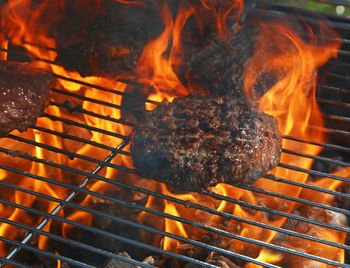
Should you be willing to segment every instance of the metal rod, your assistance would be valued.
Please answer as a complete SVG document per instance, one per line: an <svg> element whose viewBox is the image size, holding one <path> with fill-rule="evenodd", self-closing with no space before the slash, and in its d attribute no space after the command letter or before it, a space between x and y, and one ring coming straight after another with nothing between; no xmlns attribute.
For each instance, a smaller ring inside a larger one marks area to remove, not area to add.
<svg viewBox="0 0 350 268"><path fill-rule="evenodd" d="M56 78L72 82L76 83L89 87L94 88L107 92L117 94L122 96L126 96L141 100L146 102L155 104L159 104L159 102L147 99L143 97L138 96L126 93L121 91L109 89L104 87L81 81L74 79L66 77L57 74L53 74ZM119 83L124 83L122 82L121 82ZM140 84L141 85L143 86L144 85Z"/></svg>
<svg viewBox="0 0 350 268"><path fill-rule="evenodd" d="M350 104L348 103L337 101L320 98L317 98L317 101L323 103L332 105L337 106L348 108L350 108Z"/></svg>
<svg viewBox="0 0 350 268"><path fill-rule="evenodd" d="M98 118L115 123L118 123L126 126L133 127L135 126L135 124L131 122L126 121L122 119L118 119L110 117L111 116L106 116L90 111L86 110L79 106L75 107L70 107L68 108L66 103L50 102L50 106L51 105L69 110L69 112L78 112L82 114L85 114ZM127 110L130 112L134 112L134 113L138 112L139 113L138 111L133 111Z"/></svg>
<svg viewBox="0 0 350 268"><path fill-rule="evenodd" d="M334 225L332 225L325 223L313 220L297 215L292 214L277 210L248 203L225 196L221 195L208 191L206 191L205 194L219 200L227 201L231 203L233 203L252 209L281 216L281 217L285 217L301 221L320 226L329 228L348 233L350 233L350 228Z"/></svg>
<svg viewBox="0 0 350 268"><path fill-rule="evenodd" d="M161 212L151 209L126 202L116 198L111 197L88 190L83 188L79 188L75 186L68 185L61 182L53 181L49 179L36 175L32 174L27 174L27 176L50 183L69 188L70 189L94 196L106 200L111 201L120 205L130 208L137 209L163 217L172 219L191 225L199 225L196 223L184 220L181 218L172 216L172 215ZM244 219L230 214L219 212L213 209L207 208L206 207L194 204L191 204L190 206L200 210L205 211L212 214L221 216L263 228L268 229L282 233L313 241L318 242L329 245L346 249L349 249L348 246L343 245L325 240L288 230ZM41 198L60 203L94 214L106 217L115 221L123 221L124 225L127 221L119 219L109 215L68 202L60 200L56 198L42 194L3 182L0 181L0 185L11 188L37 196ZM7 167L0 167L0 168L17 173L20 173L20 171ZM179 200L178 204L179 203L183 202L182 205L186 206L186 201ZM166 235L163 233L159 233L159 231L152 231L162 235ZM200 226L201 228L206 229L206 226ZM134 226L133 223L127 223ZM144 229L143 226L139 228Z"/></svg>
<svg viewBox="0 0 350 268"><path fill-rule="evenodd" d="M242 185L235 183L231 183L230 185L246 190L262 194L279 198L303 204L321 208L327 210L334 211L342 214L349 215L350 215L350 210L348 210L319 203L299 198L297 198L269 191L249 186Z"/></svg>
<svg viewBox="0 0 350 268"><path fill-rule="evenodd" d="M286 139L295 141L303 143L307 143L312 145L316 145L322 147L333 149L333 150L337 150L341 151L350 152L350 148L348 147L343 146L334 144L326 143L315 142L307 140L302 140L302 139L290 136L283 136L283 139Z"/></svg>
<svg viewBox="0 0 350 268"><path fill-rule="evenodd" d="M35 228L10 220L0 217L0 222L2 222L23 229L25 229L31 232L36 234L40 234L57 241L77 247L81 249L100 254L101 255L111 258L124 261L132 264L147 268L152 268L153 266L148 265L138 261L109 252L105 250L96 248L86 244L66 238L61 237L57 235ZM55 254L55 256L59 256L57 255Z"/></svg>
<svg viewBox="0 0 350 268"><path fill-rule="evenodd" d="M51 91L64 95L76 98L82 100L106 106L120 110L121 108L121 106L119 105L100 100L87 97L82 95L76 94L72 92L62 90L54 88L52 88Z"/></svg>
<svg viewBox="0 0 350 268"><path fill-rule="evenodd" d="M123 242L128 243L154 251L172 256L181 259L192 262L188 257L180 255L175 254L169 251L162 250L148 245L113 234L104 231L93 227L88 226L50 214L43 212L8 201L0 200L0 202L35 214L43 215L52 219L58 220L89 231L112 237ZM205 226L208 231L211 231L228 236L234 239L237 239L246 242L251 243L287 253L307 258L326 263L332 265L341 265L338 267L345 267L341 263L330 260L320 257L305 253L299 251L268 243L258 240L245 237L238 235L233 234L216 228L211 226L206 226L199 223L195 223L175 216L171 216L175 219L178 218L180 222L188 223L192 226L196 227ZM172 238L182 241L186 243L192 243L195 245L217 251L224 254L231 255L237 255L236 253L212 246L208 245L208 244L185 238L181 237L162 231L163 234ZM141 228L150 230L154 229L140 224ZM262 264L267 267L276 267L270 264L264 263L259 261ZM254 259L252 259L252 262L257 263L258 261ZM244 259L250 258L243 255ZM118 219L121 221L127 222L126 220ZM200 261L194 260L198 262Z"/></svg>
<svg viewBox="0 0 350 268"><path fill-rule="evenodd" d="M169 199L170 201L179 202L183 202L178 199L161 194L146 190L142 188L132 186L132 185L121 183L117 181L108 179L98 175L89 173L73 168L42 159L41 159L24 154L19 156L26 159L30 159L34 161L56 167L75 173L95 178L99 180L105 181L115 185L134 190L148 194L159 196L165 199ZM348 231L348 229L319 222L310 220L302 217L298 217L295 215L290 214L277 211L270 210L265 208L262 209L267 210L278 215L293 218L300 220L303 220L307 222L322 226L331 228L332 229L336 229L342 231ZM0 151L7 152L9 150L0 147ZM256 209L261 209L258 205ZM341 179L346 180L345 177Z"/></svg>
<svg viewBox="0 0 350 268"><path fill-rule="evenodd" d="M75 265L79 267L93 268L93 266L87 265L77 261L58 255L30 246L26 244L21 244L23 243L19 242L5 238L0 236L0 241L6 242L6 243L14 245L17 248L23 248L30 251L50 257L54 259L58 259L67 263ZM2 266L6 264L2 263L0 265Z"/></svg>
<svg viewBox="0 0 350 268"><path fill-rule="evenodd" d="M335 175L322 172L313 170L309 170L302 168L290 165L289 164L279 163L278 166L284 168L292 170L298 171L312 175L314 175L338 180L346 182L350 182L350 179Z"/></svg>
<svg viewBox="0 0 350 268"><path fill-rule="evenodd" d="M50 114L44 113L41 115L44 117L46 117L54 121L60 121L66 123L64 124L72 125L87 129L93 131L97 132L111 136L123 139L128 139L128 137L120 134L105 130L91 126L76 122L71 120L58 117Z"/></svg>
<svg viewBox="0 0 350 268"><path fill-rule="evenodd" d="M148 250L163 254L186 261L199 265L206 267L214 268L215 266L208 264L196 259L168 251L157 248L144 243L140 242L130 239L114 234L89 226L76 222L50 214L14 203L8 201L0 200L0 203L2 203L37 214L66 223L79 228L96 233L113 238L122 242L130 244L134 246L144 248ZM53 238L55 235L45 232L41 230L36 229L32 232L44 234ZM192 240L196 245L203 244L203 245L214 249L215 247L199 242ZM217 248L219 250L228 254L232 254L237 255L237 254L231 252L223 249ZM65 238L60 238L61 241L66 243L68 241L64 241ZM243 255L243 257L251 259L253 262L255 259L247 257ZM259 262L260 264L265 265L270 265L263 262ZM84 247L89 247L89 246L83 243ZM274 268L277 266L271 265L269 266ZM23 228L29 228L28 226ZM77 242L72 241L76 244ZM4 220L0 218L1 221Z"/></svg>
<svg viewBox="0 0 350 268"><path fill-rule="evenodd" d="M319 83L318 82L317 87L326 89L331 91L343 93L341 94L350 94L350 91L349 90L337 87L323 84Z"/></svg>
<svg viewBox="0 0 350 268"><path fill-rule="evenodd" d="M327 119L331 120L346 121L350 122L350 117L346 117L332 114L324 113L324 114L327 118Z"/></svg>
<svg viewBox="0 0 350 268"><path fill-rule="evenodd" d="M34 125L33 129L46 133L60 137L66 139L77 141L84 144L88 144L99 148L105 149L109 151L115 150L116 149L112 147L101 143L99 143L89 140L75 136L70 135L62 132L58 132L53 130L41 127L35 126ZM119 154L130 156L130 153L125 151L119 151Z"/></svg>
<svg viewBox="0 0 350 268"><path fill-rule="evenodd" d="M350 163L338 160L335 160L333 159L320 156L315 156L307 154L301 153L296 152L291 150L286 149L282 149L283 154L284 153L298 156L308 158L325 162L334 164L343 166L350 167Z"/></svg>
<svg viewBox="0 0 350 268"><path fill-rule="evenodd" d="M14 267L27 268L28 268L28 267L24 265L19 263L12 260L9 260L2 257L0 257L0 263L3 262L6 264L10 264L14 266Z"/></svg>
<svg viewBox="0 0 350 268"><path fill-rule="evenodd" d="M321 192L329 194L336 196L342 197L348 199L350 198L350 194L348 194L331 190L326 189L310 185L289 180L277 177L271 174L267 174L262 177L268 179L278 182L280 182L296 186L308 189L314 190L318 192Z"/></svg>
<svg viewBox="0 0 350 268"><path fill-rule="evenodd" d="M49 221L51 219L47 217L40 221L40 222L36 227L37 230L41 230ZM16 246L6 257L7 259L11 259L18 251L21 248L17 247ZM116 151L112 151L109 156L106 157L105 162L109 162L119 153ZM30 232L21 242L21 244L25 244L33 237L34 233ZM57 214L63 207L60 203L59 205L54 208L51 212L50 214L53 215ZM99 166L90 174L96 174L104 167L105 163L100 163ZM79 186L79 188L81 188L85 187L88 182L89 182L90 178L88 175L84 180ZM66 197L65 201L68 201L72 199L78 192L73 191L71 194ZM127 145L127 141L124 141L115 149L120 150ZM0 264L1 268L2 264Z"/></svg>
<svg viewBox="0 0 350 268"><path fill-rule="evenodd" d="M24 138L17 136L9 135L8 137L12 138L12 139L20 141L38 147L46 149L53 152L62 154L66 155L71 159L77 158L80 159L88 161L94 163L98 164L102 164L105 166L124 171L130 172L130 173L134 172L134 170L125 168L125 167L114 164L107 162L104 161L106 160L101 160L93 158L80 154L73 152L48 145L34 141ZM119 154L119 153L124 151L116 149L114 152Z"/></svg>

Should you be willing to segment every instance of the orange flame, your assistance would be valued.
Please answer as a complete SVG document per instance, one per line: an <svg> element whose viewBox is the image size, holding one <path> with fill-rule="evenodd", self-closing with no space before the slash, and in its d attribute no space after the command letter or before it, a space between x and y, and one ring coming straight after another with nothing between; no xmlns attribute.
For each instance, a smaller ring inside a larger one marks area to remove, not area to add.
<svg viewBox="0 0 350 268"><path fill-rule="evenodd" d="M55 61L57 55L55 38L49 35L48 23L43 23L43 14L50 15L46 17L52 22L62 19L59 11L66 4L64 0L56 1L43 0L33 5L32 0L9 0L7 4L2 7L0 44L3 49L7 49L8 39L13 45L24 47L31 57L33 66L41 69L50 71L63 77L113 89L116 93L104 92L93 88L84 87L79 83L71 82L64 79L56 79L54 86L56 88L79 93L89 97L109 102L115 105L121 105L122 96L116 92L125 91L126 85L113 79L92 76L83 78L78 72L66 71L63 67L49 63ZM12 134L33 140L33 141L69 151L74 148L72 152L86 156L103 159L109 153L105 150L86 144L76 144L54 135L47 135L46 133L30 129L23 134L13 130ZM20 142L3 138L0 142L2 147L21 151L33 156L60 164L74 166L89 170L94 168L92 164L77 158L71 160L66 156L38 147L34 148ZM37 126L63 133L71 133L79 137L86 138L96 142L100 142L113 147L121 143L122 139L101 133L85 131L78 127L65 128L61 122L56 122L44 117L38 119ZM114 133L119 133L126 136L130 134L132 128L91 116L87 114L80 118L75 116L56 106L48 106L45 112L55 116L73 120L79 123L101 128ZM2 170L0 180L18 185L24 188L53 197L63 199L68 195L68 190L39 181L25 178ZM72 176L62 170L39 163L22 160L9 156L1 157L1 164L14 167L20 166L27 172L48 178L62 181ZM104 115L116 119L121 119L120 110L86 101L80 104L83 109ZM37 219L18 209L12 209L11 213L7 210L1 210L0 216L26 224L34 227ZM35 196L16 191L13 196L9 193L2 197L18 204L32 208L38 201ZM22 234L13 232L13 227L5 224L0 224L0 234L5 237L18 238ZM50 201L40 200L40 209L50 213L58 204ZM91 224L86 212L70 216L75 220ZM44 236L39 236L38 247L44 250L48 239ZM107 167L106 174L111 177L115 176L116 170ZM72 178L72 184L78 183L81 178ZM1 243L0 251L2 255L6 250ZM62 233L66 233L68 227L63 225ZM1 52L1 59L7 59L6 55ZM86 1L79 0L80 5L86 5ZM103 183L97 184L101 188L105 187ZM94 4L99 5L99 0L95 0ZM50 225L44 227L49 229Z"/></svg>
<svg viewBox="0 0 350 268"><path fill-rule="evenodd" d="M244 87L248 96L255 96L255 85L261 72L277 74L278 81L258 100L263 111L277 117L282 135L318 142L324 141L324 135L319 127L323 126L323 119L315 98L315 88L317 69L331 57L335 57L339 43L319 43L310 28L308 41L304 40L285 24L271 24L261 23L261 31L252 57L245 66ZM32 65L67 78L124 92L127 85L110 78L92 76L83 78L76 72L54 64L57 54L54 34L50 35L48 25L53 22L62 19L59 10L66 4L64 0L57 1L43 0L33 8L31 0L10 0L2 9L0 43L0 48L7 49L9 39L13 45L24 47L32 59ZM184 57L181 35L187 21L191 16L204 11L198 10L186 2L180 6L175 20L166 2L162 4L159 13L165 25L163 33L145 46L137 66L138 81L155 90L144 89L150 99L160 102L186 95L195 90L184 86L176 73ZM166 213L225 230L232 233L274 244L277 233L202 211L149 196L146 206L156 208ZM153 190L158 189L164 194L191 203L202 204L216 211L283 228L286 219L282 217L270 219L260 211L254 211L239 205L196 193L174 194L163 184L152 182L148 187ZM274 209L291 213L295 210L303 211L306 217L315 217L320 221L328 222L334 220L328 212L296 205L292 202L272 198L228 185L220 184L210 190L216 194ZM57 136L49 136L39 131L30 130L24 133L13 132L12 134L89 157L103 159L107 156L106 150L68 141ZM254 257L258 260L270 263L292 263L297 267L302 261L270 250L222 237L221 242L224 248ZM40 158L90 171L95 167L80 159L69 159L65 156L38 147L34 148L24 144L5 138L0 140L1 147L17 149ZM219 35L223 37L228 33L228 18L232 16L237 19L242 15L243 0L228 1L217 10L217 1L200 0L201 6L205 11L212 12ZM131 133L132 128L86 114L79 116L52 105L44 111L52 115L127 136ZM21 165L27 172L62 181L68 178L76 185L81 179L61 170L38 163L25 161L6 155L0 161L4 165L14 167ZM121 143L122 139L92 131L85 131L77 127L66 128L63 124L43 117L38 120L37 126L64 133L68 133L113 147ZM121 95L88 87L63 79L56 79L53 87L120 106L123 99ZM43 194L63 199L68 195L67 190L0 170L0 179ZM344 262L344 250L311 242L304 250L305 240L290 237L282 245L317 255L322 252L322 256ZM265 190L318 202L313 191L264 179L260 179L254 186ZM173 220L162 218L156 223L166 231L189 239L203 240L208 233L204 230L183 224ZM86 101L72 100L73 103L88 111L93 112L115 119L121 119L120 110ZM32 226L39 222L18 209L8 209L1 205L0 216ZM284 139L283 149L311 155L319 155L321 148L317 146ZM344 244L345 233L312 226L307 234ZM275 176L307 184L307 174L278 166L273 172ZM283 153L281 164L310 169L313 160ZM15 194L5 193L7 200L29 207L35 206L37 201L33 196L16 191ZM180 252L187 247L178 241L166 237L152 241L166 250ZM93 215L79 211L66 217L72 220L91 225ZM126 176L107 166L102 174L107 178L122 180ZM331 179L323 178L312 184L329 189L335 189L339 185ZM0 235L15 239L16 234L10 225L0 224ZM115 164L133 167L130 159L123 155L111 161ZM55 202L41 201L40 209L49 212L56 206ZM107 188L104 182L91 183L89 189L98 192ZM331 195L323 194L322 203L330 205L334 202ZM125 179L130 183L142 183L138 177L131 175ZM141 5L141 1L114 0L123 4ZM141 222L155 222L146 218L148 214L143 212L137 219ZM67 237L72 227L62 224L62 234ZM46 248L47 240L41 236L38 243L41 249ZM92 199L88 195L81 204L88 206ZM342 176L349 177L349 170L339 171ZM45 12L50 15L45 24L42 17ZM7 59L7 53L0 53L0 59ZM1 244L0 253L6 252L5 246ZM84 5L86 1L80 0L79 4ZM148 105L147 110L155 106Z"/></svg>
<svg viewBox="0 0 350 268"><path fill-rule="evenodd" d="M193 12L193 9L184 6L183 5L174 23L171 12L167 4L163 4L161 8L160 15L165 24L165 29L159 37L151 41L146 45L138 62L137 72L138 72L140 78L140 82L153 87L156 91L157 99L155 100L162 100L170 101L175 97L181 95L183 96L191 92L180 81L174 69L180 64L183 58L183 51L181 41L181 33L186 21ZM168 57L164 56L172 42L172 44L169 55Z"/></svg>
<svg viewBox="0 0 350 268"><path fill-rule="evenodd" d="M225 1L224 3L219 1L205 0L200 0L201 3L205 10L209 11L210 12L214 15L216 22L217 30L219 34L221 37L225 37L230 31L230 30L227 24L227 20L229 16L230 15L234 15L235 22L237 23L241 15L243 14L244 0L233 0Z"/></svg>

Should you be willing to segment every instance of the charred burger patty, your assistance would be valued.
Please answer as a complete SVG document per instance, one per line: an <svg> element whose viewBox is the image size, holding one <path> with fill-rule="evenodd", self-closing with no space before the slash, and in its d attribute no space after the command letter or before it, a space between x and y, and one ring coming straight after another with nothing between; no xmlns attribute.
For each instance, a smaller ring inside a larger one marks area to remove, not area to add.
<svg viewBox="0 0 350 268"><path fill-rule="evenodd" d="M236 182L247 185L251 184L279 163L281 152L281 139L276 119L264 113L258 113L244 97L220 96L211 95L207 96L194 93L184 97L176 98L172 103L160 104L152 111L148 111L142 121L135 127L131 149L133 162L140 175L170 184L180 190L201 191L220 182Z"/></svg>
<svg viewBox="0 0 350 268"><path fill-rule="evenodd" d="M51 79L52 78L50 74L31 68L28 64L5 61L0 61L0 137L8 135L12 130L17 129L24 132L26 129L35 125L38 117L46 106L48 104Z"/></svg>

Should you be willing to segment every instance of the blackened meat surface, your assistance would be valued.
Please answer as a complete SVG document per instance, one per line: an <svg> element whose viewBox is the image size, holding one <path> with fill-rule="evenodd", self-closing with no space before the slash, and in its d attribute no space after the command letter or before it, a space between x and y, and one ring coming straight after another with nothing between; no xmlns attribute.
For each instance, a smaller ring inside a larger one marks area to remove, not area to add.
<svg viewBox="0 0 350 268"><path fill-rule="evenodd" d="M236 182L246 185L252 184L269 170L275 167L279 162L281 151L281 139L276 119L264 113L259 113L251 106L245 97L219 96L212 95L206 96L194 93L187 96L174 99L173 103L160 104L152 111L148 111L142 121L135 127L131 149L134 165L141 176L168 183L181 190L200 191L221 182Z"/></svg>
<svg viewBox="0 0 350 268"><path fill-rule="evenodd" d="M26 129L35 125L38 117L46 106L49 99L49 88L52 76L48 73L43 72L32 68L26 63L18 63L6 61L0 61L0 136L2 137L8 135L12 130L17 129L24 132Z"/></svg>
<svg viewBox="0 0 350 268"><path fill-rule="evenodd" d="M195 49L189 50L189 55L184 67L191 80L195 82L201 86L201 88L207 89L210 93L220 95L238 95L242 94L244 65L252 55L253 51L260 28L249 24L241 27L237 32L233 32L225 38L220 37L218 34L211 34L204 44L204 46Z"/></svg>

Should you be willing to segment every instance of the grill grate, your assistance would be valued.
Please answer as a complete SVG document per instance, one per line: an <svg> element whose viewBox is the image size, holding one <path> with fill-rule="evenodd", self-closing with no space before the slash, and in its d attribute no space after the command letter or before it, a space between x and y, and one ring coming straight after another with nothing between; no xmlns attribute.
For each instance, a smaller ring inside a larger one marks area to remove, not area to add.
<svg viewBox="0 0 350 268"><path fill-rule="evenodd" d="M278 267L259 260L212 245L186 238L128 220L80 204L74 201L80 194L89 195L114 204L114 206L140 211L179 222L222 236L264 247L269 249L302 257L338 267L349 267L348 265L281 246L234 234L227 231L166 213L113 196L102 194L89 188L89 182L93 180L102 181L125 190L144 194L217 216L295 237L317 242L349 251L350 246L338 243L247 219L213 209L204 205L193 203L154 191L118 181L99 174L107 167L129 174L136 174L136 170L111 162L120 155L130 157L130 152L124 149L130 141L130 137L101 128L44 112L43 116L54 122L58 121L69 127L74 127L114 137L122 141L115 147L57 130L36 126L33 130L105 150L106 155L102 160L32 139L10 134L8 139L25 144L33 148L39 148L59 154L65 155L71 159L80 159L89 163L95 168L91 172L75 167L61 164L51 160L33 156L27 153L0 147L0 153L15 156L26 161L34 162L81 177L81 182L77 184L61 181L9 166L0 165L0 169L20 176L24 176L29 180L41 181L67 190L67 196L63 199L5 181L0 181L1 188L25 193L56 204L54 209L49 213L6 200L0 200L1 204L42 218L36 226L31 226L10 219L0 218L0 222L13 226L26 231L26 235L20 242L10 238L0 237L1 242L11 247L7 255L0 258L2 265L9 264L19 267L27 267L14 257L21 251L31 252L81 267L95 267L79 258L61 256L55 252L39 249L31 244L36 235L41 235L75 248L85 250L94 254L121 261L142 267L154 267L139 261L128 258L107 250L57 235L44 229L53 221L68 224L76 228L100 235L118 243L124 243L131 246L205 267L218 267L194 258L161 249L143 242L104 230L86 225L60 215L64 208L70 208L112 221L132 230L136 229L162 236L166 236L185 243L265 267ZM350 232L349 228L334 225L238 200L206 190L202 195L264 213L335 230L346 233ZM232 186L279 199L308 205L350 216L350 210L330 206L299 198L292 197L248 186L232 184ZM91 116L128 127L134 127L134 123L102 115L67 102L52 101L49 106L66 109L71 113ZM323 188L266 174L265 179L308 189L348 199L350 194ZM77 99L116 109L123 110L121 105L83 96L77 93L67 92L56 87L50 90L62 99ZM60 76L55 77L90 88L155 104L156 102L144 99L122 92ZM350 182L348 178L314 170L308 170L285 164L278 164L282 168L341 181ZM325 157L303 154L284 149L283 153L321 161L350 168L350 163ZM257 12L277 16L286 16L285 10L290 11L290 6L274 4L256 8ZM343 152L350 152L350 148L345 145L307 141L285 135L284 139L315 145ZM331 24L339 31L348 30L350 26L349 19L328 16L331 21L338 20ZM331 106L339 106L348 111L350 104L336 100L318 97L319 103ZM318 89L349 95L350 91L346 88L320 83ZM350 65L341 61L350 55L350 52L343 48L339 51L340 59L332 62L340 65L349 73ZM343 111L342 115L326 114L329 119L342 121L345 125L350 120ZM323 71L322 75L345 81L350 79L345 75ZM340 129L327 128L326 132L349 136L350 132ZM341 1L318 1L326 3L350 5ZM346 37L342 41L345 45L350 43Z"/></svg>

